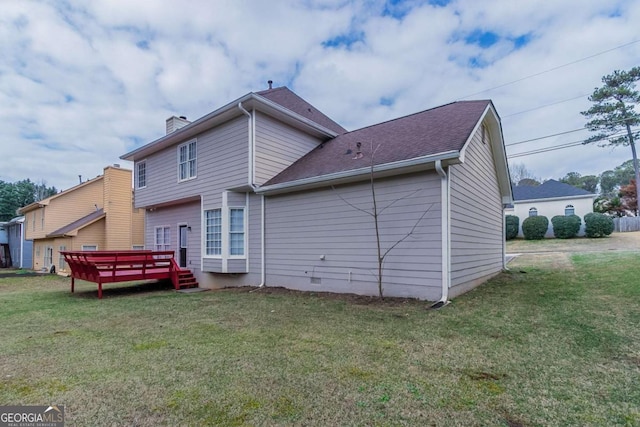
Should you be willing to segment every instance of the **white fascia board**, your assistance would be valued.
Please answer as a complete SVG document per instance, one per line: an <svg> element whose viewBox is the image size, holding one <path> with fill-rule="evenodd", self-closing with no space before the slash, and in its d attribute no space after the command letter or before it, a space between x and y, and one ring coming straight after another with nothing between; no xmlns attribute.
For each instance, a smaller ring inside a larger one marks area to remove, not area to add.
<svg viewBox="0 0 640 427"><path fill-rule="evenodd" d="M256 189L256 193L274 194L318 187L333 184L343 183L356 181L366 177L371 173L371 166L338 172L265 186ZM407 172L428 169L428 165L438 160L451 160L456 161L460 154L457 150L451 150L446 152L383 164L374 166L373 171L375 177L393 175L403 170Z"/></svg>
<svg viewBox="0 0 640 427"><path fill-rule="evenodd" d="M330 138L337 136L336 132L330 130L261 96L254 93L250 93L229 103L185 126L173 132L121 156L122 160L134 161L178 143L183 142L213 127L242 114L238 107L239 103L265 112L304 129L325 137Z"/></svg>
<svg viewBox="0 0 640 427"><path fill-rule="evenodd" d="M587 199L587 198L594 199L598 196L594 194L587 195L565 196L558 197L532 199L514 200L511 204L519 204L539 202L558 201L562 200L566 200Z"/></svg>

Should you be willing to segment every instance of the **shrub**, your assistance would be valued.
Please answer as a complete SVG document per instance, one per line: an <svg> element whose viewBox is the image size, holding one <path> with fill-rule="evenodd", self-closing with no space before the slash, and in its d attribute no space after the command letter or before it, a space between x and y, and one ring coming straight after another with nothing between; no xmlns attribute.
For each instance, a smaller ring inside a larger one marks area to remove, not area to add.
<svg viewBox="0 0 640 427"><path fill-rule="evenodd" d="M525 240L539 240L543 239L547 231L549 222L547 216L532 216L525 219L522 224L522 229L524 236Z"/></svg>
<svg viewBox="0 0 640 427"><path fill-rule="evenodd" d="M572 238L576 236L580 229L581 224L581 220L579 216L575 215L565 216L559 216L554 216L551 220L554 236L561 239L567 239Z"/></svg>
<svg viewBox="0 0 640 427"><path fill-rule="evenodd" d="M518 234L519 228L519 217L514 215L506 215L505 219L506 235L506 240L510 240L516 238Z"/></svg>
<svg viewBox="0 0 640 427"><path fill-rule="evenodd" d="M614 228L614 223L612 218L606 215L601 213L597 213L593 212L588 214L584 216L585 226L585 233L587 237L596 238L604 237L609 235L613 232Z"/></svg>

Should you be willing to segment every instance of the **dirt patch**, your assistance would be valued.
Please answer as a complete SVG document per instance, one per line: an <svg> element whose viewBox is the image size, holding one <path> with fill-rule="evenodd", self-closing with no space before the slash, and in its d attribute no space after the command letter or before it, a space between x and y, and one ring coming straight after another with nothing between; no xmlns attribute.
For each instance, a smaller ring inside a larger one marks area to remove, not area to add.
<svg viewBox="0 0 640 427"><path fill-rule="evenodd" d="M239 293L258 293L270 295L292 295L307 298L318 298L326 300L341 301L354 305L371 305L387 307L391 307L412 306L429 304L429 302L412 298L385 297L381 300L379 297L344 293L320 292L314 292L294 290L281 287L276 287L266 286L262 288L245 286L243 287L233 287L214 290L214 292Z"/></svg>
<svg viewBox="0 0 640 427"><path fill-rule="evenodd" d="M507 265L511 269L517 268L524 266L538 268L547 268L551 267L555 270L573 271L574 267L571 261L571 254L566 252L540 252L536 253L522 253Z"/></svg>

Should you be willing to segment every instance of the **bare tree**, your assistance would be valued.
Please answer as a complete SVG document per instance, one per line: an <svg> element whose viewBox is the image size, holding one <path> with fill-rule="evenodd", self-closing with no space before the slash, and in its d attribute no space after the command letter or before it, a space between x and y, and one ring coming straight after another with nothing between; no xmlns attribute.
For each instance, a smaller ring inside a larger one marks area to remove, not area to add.
<svg viewBox="0 0 640 427"><path fill-rule="evenodd" d="M379 219L383 212L401 200L408 199L423 190L421 189L415 190L401 197L394 200L382 208L377 207L379 204L377 199L374 175L375 155L380 146L379 144L374 150L372 141L371 146L371 157L369 177L372 205L370 209L362 208L357 206L346 199L339 194L334 186L331 187L342 201L351 207L372 217L374 224L377 254L377 273L375 274L377 281L379 296L382 300L384 298L383 289L383 279L384 263L387 256L391 251L411 236L412 236L419 224L430 210L433 204L429 205L417 220L409 231L387 248L383 250L381 240ZM363 157L362 152L358 151L353 159L359 159ZM358 143L358 148L360 151L361 143Z"/></svg>
<svg viewBox="0 0 640 427"><path fill-rule="evenodd" d="M527 169L526 165L523 163L515 163L509 165L509 168L511 180L514 185L523 185L540 185L541 179L535 176L533 172Z"/></svg>

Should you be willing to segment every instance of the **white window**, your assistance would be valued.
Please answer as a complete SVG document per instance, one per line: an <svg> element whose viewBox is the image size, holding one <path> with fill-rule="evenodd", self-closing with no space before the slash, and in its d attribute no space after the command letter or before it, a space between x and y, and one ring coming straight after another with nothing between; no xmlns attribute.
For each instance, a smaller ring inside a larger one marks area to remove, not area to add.
<svg viewBox="0 0 640 427"><path fill-rule="evenodd" d="M537 208L533 207L529 209L529 217L537 216L538 214Z"/></svg>
<svg viewBox="0 0 640 427"><path fill-rule="evenodd" d="M164 226L160 227L155 227L155 241L154 246L156 251L166 251L170 250L171 245L170 240L170 226Z"/></svg>
<svg viewBox="0 0 640 427"><path fill-rule="evenodd" d="M82 251L96 251L98 250L98 246L96 245L82 245Z"/></svg>
<svg viewBox="0 0 640 427"><path fill-rule="evenodd" d="M219 209L205 211L205 227L206 231L205 246L206 250L205 251L206 255L220 256L222 253L222 225L221 210Z"/></svg>
<svg viewBox="0 0 640 427"><path fill-rule="evenodd" d="M244 231L245 227L244 222L244 208L231 208L230 211L229 234L230 249L229 256L244 256L244 247L245 235Z"/></svg>
<svg viewBox="0 0 640 427"><path fill-rule="evenodd" d="M45 246L44 264L46 267L50 267L53 263L53 247L47 246L46 248Z"/></svg>
<svg viewBox="0 0 640 427"><path fill-rule="evenodd" d="M145 188L146 186L146 161L143 161L136 164L136 188Z"/></svg>
<svg viewBox="0 0 640 427"><path fill-rule="evenodd" d="M43 207L41 210L41 229L44 230L45 222L45 212Z"/></svg>
<svg viewBox="0 0 640 427"><path fill-rule="evenodd" d="M132 250L144 250L144 245L133 245L132 248Z"/></svg>
<svg viewBox="0 0 640 427"><path fill-rule="evenodd" d="M66 246L62 245L60 246L59 247L59 252L58 269L61 270L66 270L66 264L64 256L61 252L66 251Z"/></svg>
<svg viewBox="0 0 640 427"><path fill-rule="evenodd" d="M195 178L197 173L196 166L197 153L196 140L183 144L178 147L178 173L179 181Z"/></svg>
<svg viewBox="0 0 640 427"><path fill-rule="evenodd" d="M35 231L36 219L36 214L34 210L32 217L32 231Z"/></svg>
<svg viewBox="0 0 640 427"><path fill-rule="evenodd" d="M565 208L565 216L575 215L575 210L573 205L567 205Z"/></svg>

